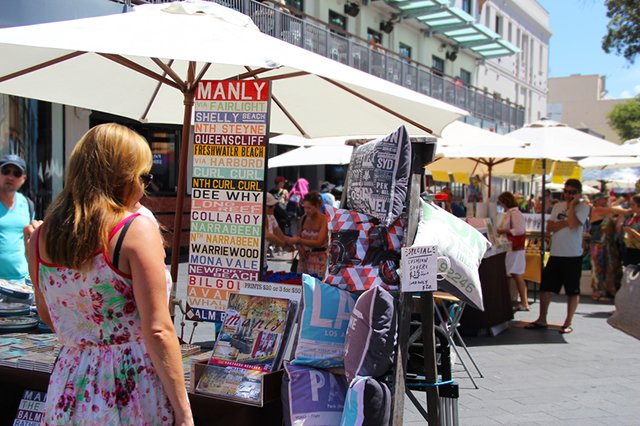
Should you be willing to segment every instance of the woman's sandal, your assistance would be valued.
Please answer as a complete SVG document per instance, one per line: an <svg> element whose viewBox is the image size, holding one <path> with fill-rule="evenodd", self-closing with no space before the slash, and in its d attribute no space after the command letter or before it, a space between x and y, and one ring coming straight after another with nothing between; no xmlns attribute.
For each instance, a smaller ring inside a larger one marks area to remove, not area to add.
<svg viewBox="0 0 640 426"><path fill-rule="evenodd" d="M559 331L560 334L568 334L572 332L573 330L572 326L568 325L570 326L563 326Z"/></svg>

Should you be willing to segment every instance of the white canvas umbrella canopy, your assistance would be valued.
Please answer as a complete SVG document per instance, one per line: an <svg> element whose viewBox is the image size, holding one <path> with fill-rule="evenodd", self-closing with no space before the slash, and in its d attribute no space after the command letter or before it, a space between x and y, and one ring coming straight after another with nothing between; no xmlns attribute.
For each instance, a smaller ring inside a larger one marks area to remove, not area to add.
<svg viewBox="0 0 640 426"><path fill-rule="evenodd" d="M613 143L552 120L544 119L525 126L508 134L508 136L527 142L541 154L536 158L545 159L565 157L578 159L595 156L627 156L634 155L633 148Z"/></svg>
<svg viewBox="0 0 640 426"><path fill-rule="evenodd" d="M210 79L263 78L272 80L274 103L271 113L270 132L317 137L353 134L386 134L404 123L410 133L425 134L428 128L438 135L445 125L463 115L465 111L261 33L247 24L237 25L221 18L232 13L232 21L237 21L237 12L211 2L141 5L129 13L0 30L0 90L5 93L93 109L148 122L183 124L183 87L189 64L194 63L197 78ZM79 56L13 80L3 81L6 75L75 53ZM165 79L159 89L155 78L160 78L166 73ZM138 73L122 64L140 67Z"/></svg>
<svg viewBox="0 0 640 426"><path fill-rule="evenodd" d="M637 180L638 179L628 180L606 179L602 179L602 181L598 180L589 180L585 181L585 184L595 187L599 187L603 181L608 189L635 189Z"/></svg>
<svg viewBox="0 0 640 426"><path fill-rule="evenodd" d="M349 164L353 150L353 146L343 144L341 145L326 145L304 146L292 150L269 159L268 164L269 168L297 166L322 165L340 165Z"/></svg>
<svg viewBox="0 0 640 426"><path fill-rule="evenodd" d="M528 143L508 136L499 134L460 122L455 122L443 129L443 137L439 139L436 160L428 165L427 169L433 171L443 171L449 173L459 172L471 175L487 175L489 179L489 189L492 176L513 176L514 158L536 158L540 153L536 152Z"/></svg>
<svg viewBox="0 0 640 426"><path fill-rule="evenodd" d="M467 112L263 34L236 12L211 2L194 2L138 6L131 13L5 29L0 29L0 93L4 93L107 112L147 122L176 123L184 124L180 159L177 208L174 229L181 230L183 200L185 189L189 133L195 89L201 79L224 80L263 78L272 80L273 104L271 110L270 131L316 137L350 134L385 134L403 124L413 133L439 133L445 125ZM172 277L176 282L180 239L178 230L174 235L171 269Z"/></svg>
<svg viewBox="0 0 640 426"><path fill-rule="evenodd" d="M636 167L640 166L640 157L635 156L633 157L589 157L579 161L580 166L586 169L592 169L603 170L620 168L631 167Z"/></svg>
<svg viewBox="0 0 640 426"><path fill-rule="evenodd" d="M596 194L600 193L600 190L593 186L585 182L582 186L582 193L587 194ZM546 188L551 190L552 191L562 191L564 188L564 184L562 184L551 182L547 182L546 184Z"/></svg>
<svg viewBox="0 0 640 426"><path fill-rule="evenodd" d="M349 164L354 144L361 144L379 138L380 136L369 135L355 136L357 135L316 138L306 138L290 135L280 135L270 139L269 144L298 146L298 148L270 158L268 162L268 167L271 168L297 166L322 165L340 165Z"/></svg>

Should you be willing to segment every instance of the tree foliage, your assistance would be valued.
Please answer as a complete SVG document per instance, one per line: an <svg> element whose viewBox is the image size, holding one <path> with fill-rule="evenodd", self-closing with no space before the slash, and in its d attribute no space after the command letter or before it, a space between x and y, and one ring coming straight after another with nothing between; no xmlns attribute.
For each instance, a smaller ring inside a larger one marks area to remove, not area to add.
<svg viewBox="0 0 640 426"><path fill-rule="evenodd" d="M614 129L620 138L624 141L640 137L640 94L627 102L617 104L607 115L610 124Z"/></svg>
<svg viewBox="0 0 640 426"><path fill-rule="evenodd" d="M606 0L607 16L610 20L608 25L607 32L602 42L602 48L607 53L615 52L616 55L621 55L633 65L636 55L640 54L640 1L636 0Z"/></svg>

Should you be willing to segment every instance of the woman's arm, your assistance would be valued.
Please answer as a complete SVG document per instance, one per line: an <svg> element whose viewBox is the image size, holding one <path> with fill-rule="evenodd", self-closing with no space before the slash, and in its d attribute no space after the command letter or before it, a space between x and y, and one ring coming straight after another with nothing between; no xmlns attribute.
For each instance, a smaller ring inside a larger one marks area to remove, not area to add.
<svg viewBox="0 0 640 426"><path fill-rule="evenodd" d="M640 232L632 227L629 226L625 226L623 229L632 239L636 241L640 241Z"/></svg>
<svg viewBox="0 0 640 426"><path fill-rule="evenodd" d="M174 410L176 425L193 425L193 420L185 385L179 342L169 313L167 295L164 260L165 256L160 237L156 238L159 232L158 227L148 218L140 216L132 222L121 249L121 269L124 273L131 271L134 296L140 316L143 339L148 350L155 370L161 381Z"/></svg>
<svg viewBox="0 0 640 426"><path fill-rule="evenodd" d="M27 255L29 274L33 284L36 307L41 320L54 331L55 331L44 297L40 288L36 251L36 245L40 238L30 238L27 243ZM40 233L43 231L37 231Z"/></svg>

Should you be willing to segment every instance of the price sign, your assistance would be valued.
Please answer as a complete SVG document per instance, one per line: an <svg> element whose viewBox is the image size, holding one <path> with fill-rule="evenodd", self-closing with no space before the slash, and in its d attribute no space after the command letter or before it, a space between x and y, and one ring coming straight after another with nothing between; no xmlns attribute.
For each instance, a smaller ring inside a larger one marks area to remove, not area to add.
<svg viewBox="0 0 640 426"><path fill-rule="evenodd" d="M437 291L437 246L433 246L428 246L406 247L402 248L401 269L401 292L414 292Z"/></svg>

